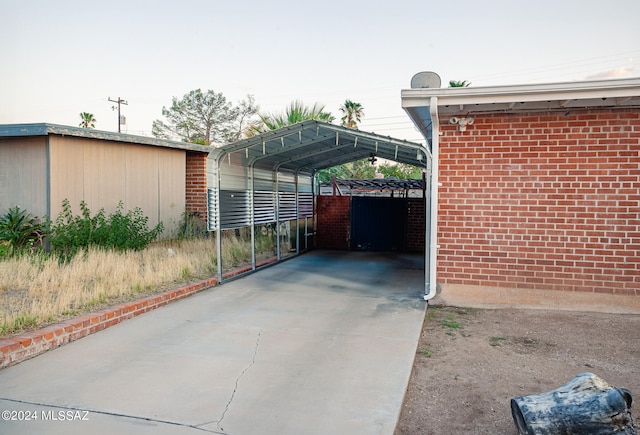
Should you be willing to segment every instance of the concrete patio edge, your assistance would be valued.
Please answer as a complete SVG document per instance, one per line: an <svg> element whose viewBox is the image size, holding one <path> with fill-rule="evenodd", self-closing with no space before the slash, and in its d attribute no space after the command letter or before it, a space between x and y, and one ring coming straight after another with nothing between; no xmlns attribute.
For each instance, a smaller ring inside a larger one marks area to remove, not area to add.
<svg viewBox="0 0 640 435"><path fill-rule="evenodd" d="M102 310L76 317L32 331L0 339L0 370L37 356L43 353L107 328L155 309L205 290L218 284L218 277L211 277L157 294L145 297L129 302L122 303ZM234 269L222 275L224 280L252 271L252 266L249 265ZM257 268L278 262L275 257L256 263Z"/></svg>

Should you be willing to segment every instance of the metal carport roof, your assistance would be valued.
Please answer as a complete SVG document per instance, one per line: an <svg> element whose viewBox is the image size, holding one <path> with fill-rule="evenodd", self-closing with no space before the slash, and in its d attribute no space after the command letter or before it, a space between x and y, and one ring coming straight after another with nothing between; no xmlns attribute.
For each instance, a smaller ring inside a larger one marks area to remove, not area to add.
<svg viewBox="0 0 640 435"><path fill-rule="evenodd" d="M256 269L255 226L262 223L295 221L297 234L299 219L308 219L315 213L313 197L315 193L314 175L319 170L362 159L374 157L416 166L426 169L428 181L431 168L431 153L425 145L313 120L309 120L271 131L214 149L209 153L207 167L207 178L209 230L214 231L248 226L251 231L252 269ZM218 277L222 280L222 260L221 237L217 237L218 260ZM280 260L280 225L275 225L278 232L277 256ZM296 253L300 249L297 242Z"/></svg>
<svg viewBox="0 0 640 435"><path fill-rule="evenodd" d="M373 153L376 157L425 168L429 153L426 147L421 144L313 120L309 120L271 131L215 149L210 153L212 158L239 152L245 154L246 160L256 168L271 170L284 170L312 174L318 170L370 157Z"/></svg>

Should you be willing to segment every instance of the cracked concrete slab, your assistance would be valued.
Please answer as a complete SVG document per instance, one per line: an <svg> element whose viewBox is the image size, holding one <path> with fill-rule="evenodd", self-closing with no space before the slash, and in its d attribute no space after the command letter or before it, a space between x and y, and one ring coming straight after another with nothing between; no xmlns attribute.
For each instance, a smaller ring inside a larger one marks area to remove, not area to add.
<svg viewBox="0 0 640 435"><path fill-rule="evenodd" d="M0 371L0 409L23 421L0 420L0 433L26 434L129 433L323 434L327 433L392 434L399 415L424 316L425 304L421 299L424 283L422 257L400 255L314 251L159 309L40 356ZM88 420L51 419L56 416L75 416L74 411L88 411ZM24 421L31 410L38 420Z"/></svg>

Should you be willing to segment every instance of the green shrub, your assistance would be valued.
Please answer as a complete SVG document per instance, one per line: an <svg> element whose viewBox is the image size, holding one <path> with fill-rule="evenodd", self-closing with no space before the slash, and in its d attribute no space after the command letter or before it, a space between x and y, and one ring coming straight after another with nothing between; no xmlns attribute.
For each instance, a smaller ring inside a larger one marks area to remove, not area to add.
<svg viewBox="0 0 640 435"><path fill-rule="evenodd" d="M0 259L4 258L9 256L10 247L8 242L3 240L1 241L0 242Z"/></svg>
<svg viewBox="0 0 640 435"><path fill-rule="evenodd" d="M76 254L79 250L94 246L119 250L139 250L143 249L160 235L164 228L161 221L154 229L148 229L148 219L138 207L123 214L123 202L119 203L114 213L107 216L103 208L92 218L90 210L85 202L81 201L80 205L81 215L74 216L69 201L65 199L62 204L62 210L55 222L51 227L50 241L52 249L58 253L62 259L69 259Z"/></svg>
<svg viewBox="0 0 640 435"><path fill-rule="evenodd" d="M0 257L4 255L11 256L28 250L41 243L43 239L48 233L48 222L42 222L37 218L18 206L9 209L4 215L0 216Z"/></svg>

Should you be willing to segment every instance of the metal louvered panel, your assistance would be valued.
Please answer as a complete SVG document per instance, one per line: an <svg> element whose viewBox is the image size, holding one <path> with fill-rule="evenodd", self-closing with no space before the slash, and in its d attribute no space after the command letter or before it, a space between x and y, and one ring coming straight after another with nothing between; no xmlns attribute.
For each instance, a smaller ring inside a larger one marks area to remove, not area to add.
<svg viewBox="0 0 640 435"><path fill-rule="evenodd" d="M295 192L296 188L296 178L295 174L287 172L282 171L278 173L278 190L282 192Z"/></svg>
<svg viewBox="0 0 640 435"><path fill-rule="evenodd" d="M250 200L248 191L226 190L221 190L219 203L220 209L220 228L225 229L235 228L250 225Z"/></svg>
<svg viewBox="0 0 640 435"><path fill-rule="evenodd" d="M216 231L219 229L218 214L218 209L219 203L217 193L217 189L209 188L207 190L208 214L208 231Z"/></svg>
<svg viewBox="0 0 640 435"><path fill-rule="evenodd" d="M298 181L298 192L312 193L313 191L313 177L311 176L299 176Z"/></svg>
<svg viewBox="0 0 640 435"><path fill-rule="evenodd" d="M272 171L268 171L264 169L254 169L253 180L253 189L257 191L268 191L272 192L274 189L274 175Z"/></svg>
<svg viewBox="0 0 640 435"><path fill-rule="evenodd" d="M313 217L313 209L314 203L313 193L306 193L302 192L298 194L298 218L309 217Z"/></svg>
<svg viewBox="0 0 640 435"><path fill-rule="evenodd" d="M279 192L279 220L281 221L292 220L296 219L296 196L294 192Z"/></svg>
<svg viewBox="0 0 640 435"><path fill-rule="evenodd" d="M254 194L254 224L260 224L272 222L276 221L275 214L275 196L273 191L256 191Z"/></svg>
<svg viewBox="0 0 640 435"><path fill-rule="evenodd" d="M223 158L218 169L220 176L220 190L232 190L239 191L249 189L249 171L247 167L243 166L242 157L239 152L231 155L227 155L227 158Z"/></svg>

